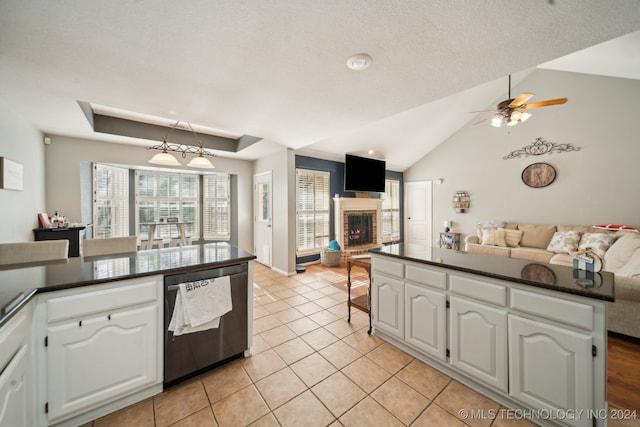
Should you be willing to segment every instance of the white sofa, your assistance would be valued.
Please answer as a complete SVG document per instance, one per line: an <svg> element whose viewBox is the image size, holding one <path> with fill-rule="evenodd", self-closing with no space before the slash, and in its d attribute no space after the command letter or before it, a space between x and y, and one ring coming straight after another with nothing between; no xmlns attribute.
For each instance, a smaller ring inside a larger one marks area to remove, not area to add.
<svg viewBox="0 0 640 427"><path fill-rule="evenodd" d="M465 248L467 252L479 253L523 259L541 263L548 263L573 267L573 253L586 247L590 247L602 258L604 271L609 271L615 273L615 303L609 303L608 312L608 330L640 339L640 279L640 233L631 231L617 231L605 230L588 226L564 225L516 224L506 223L500 227L479 227L476 234L465 236Z"/></svg>

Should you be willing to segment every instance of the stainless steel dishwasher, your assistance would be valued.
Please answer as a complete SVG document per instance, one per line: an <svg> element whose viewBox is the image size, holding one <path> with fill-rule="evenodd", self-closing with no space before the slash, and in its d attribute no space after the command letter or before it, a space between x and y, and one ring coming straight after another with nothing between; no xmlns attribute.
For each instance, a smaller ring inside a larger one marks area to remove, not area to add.
<svg viewBox="0 0 640 427"><path fill-rule="evenodd" d="M242 356L248 346L247 327L248 264L242 264L165 276L164 281L164 300L165 304L164 321L165 332L164 349L164 384L165 388L205 371L226 361ZM175 336L168 329L169 323L173 313L179 283L222 277L230 276L231 288L232 310L221 317L219 328Z"/></svg>

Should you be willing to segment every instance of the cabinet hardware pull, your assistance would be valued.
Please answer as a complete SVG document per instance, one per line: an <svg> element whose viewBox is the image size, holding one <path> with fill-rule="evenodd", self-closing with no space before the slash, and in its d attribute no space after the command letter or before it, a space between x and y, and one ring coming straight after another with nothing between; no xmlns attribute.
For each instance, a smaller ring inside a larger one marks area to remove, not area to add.
<svg viewBox="0 0 640 427"><path fill-rule="evenodd" d="M79 323L79 327L82 327L82 320L80 320Z"/></svg>
<svg viewBox="0 0 640 427"><path fill-rule="evenodd" d="M111 314L110 314L107 316L108 320L111 320Z"/></svg>

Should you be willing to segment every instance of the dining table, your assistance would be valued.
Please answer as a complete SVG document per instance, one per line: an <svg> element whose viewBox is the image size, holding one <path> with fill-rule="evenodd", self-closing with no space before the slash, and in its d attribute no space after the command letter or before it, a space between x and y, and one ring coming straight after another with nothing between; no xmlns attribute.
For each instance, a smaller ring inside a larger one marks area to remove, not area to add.
<svg viewBox="0 0 640 427"><path fill-rule="evenodd" d="M178 239L183 247L187 244L187 237L185 231L185 225L192 224L192 222L174 221L160 221L158 222L153 222L141 223L141 225L145 225L149 227L148 232L148 239L146 243L146 249L152 249L154 242L155 234L158 227L175 226L178 233L177 237L172 237L172 239Z"/></svg>

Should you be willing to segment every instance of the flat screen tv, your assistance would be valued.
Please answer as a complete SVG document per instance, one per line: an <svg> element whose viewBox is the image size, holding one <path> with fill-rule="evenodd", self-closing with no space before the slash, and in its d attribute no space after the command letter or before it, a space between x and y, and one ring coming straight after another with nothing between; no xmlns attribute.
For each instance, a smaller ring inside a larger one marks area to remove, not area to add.
<svg viewBox="0 0 640 427"><path fill-rule="evenodd" d="M345 178L344 185L345 191L370 192L385 192L385 175L386 161L368 158L347 154L345 156Z"/></svg>

